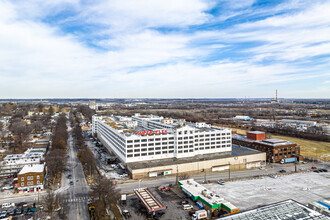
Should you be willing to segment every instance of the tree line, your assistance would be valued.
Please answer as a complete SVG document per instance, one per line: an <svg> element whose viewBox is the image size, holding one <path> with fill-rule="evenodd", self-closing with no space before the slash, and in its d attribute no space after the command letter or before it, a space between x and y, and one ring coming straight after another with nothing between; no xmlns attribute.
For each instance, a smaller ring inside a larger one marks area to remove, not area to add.
<svg viewBox="0 0 330 220"><path fill-rule="evenodd" d="M67 124L67 119L65 114L63 113L58 117L55 129L54 130L52 138L52 145L49 152L47 153L46 158L46 162L48 170L48 176L51 183L53 183L56 179L60 177L61 172L64 170L66 163L66 157L67 141L68 137Z"/></svg>

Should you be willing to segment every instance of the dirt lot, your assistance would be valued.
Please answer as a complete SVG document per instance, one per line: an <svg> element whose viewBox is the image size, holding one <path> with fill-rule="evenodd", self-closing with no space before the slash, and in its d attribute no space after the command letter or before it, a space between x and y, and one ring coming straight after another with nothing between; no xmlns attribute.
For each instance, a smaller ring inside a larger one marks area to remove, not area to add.
<svg viewBox="0 0 330 220"><path fill-rule="evenodd" d="M315 141L304 139L292 137L284 136L272 135L272 138L274 138L286 140L294 142L300 145L301 147L301 153L303 156L321 159L322 160L330 161L330 143L327 142ZM238 134L242 134L244 135L246 134L246 130L240 129L234 129L237 130Z"/></svg>
<svg viewBox="0 0 330 220"><path fill-rule="evenodd" d="M330 172L324 173L306 172L308 173L301 173L286 175L282 175L276 178L266 177L262 179L257 179L227 182L223 185L213 184L207 184L204 186L222 196L227 200L237 206L241 211L289 199L295 200L305 205L310 202L328 199L330 198L330 192L329 188L330 184Z"/></svg>
<svg viewBox="0 0 330 220"><path fill-rule="evenodd" d="M179 203L182 199L180 198L185 198L184 194L180 191L176 189L177 190L174 189L176 193L172 191L162 192L158 190L155 188L149 188L149 189L157 199L159 199L167 208L168 209L164 210L165 214L159 219L164 220L181 220L192 219L189 215L189 211L186 211L182 209L182 205L179 205ZM141 202L136 195L132 195L127 197L127 204L125 205L121 205L121 209L126 209L130 211L130 213L136 213L141 214L143 218L141 219L147 219L147 215L146 210ZM198 209L195 205L192 200L188 199L190 205L192 205L197 209Z"/></svg>

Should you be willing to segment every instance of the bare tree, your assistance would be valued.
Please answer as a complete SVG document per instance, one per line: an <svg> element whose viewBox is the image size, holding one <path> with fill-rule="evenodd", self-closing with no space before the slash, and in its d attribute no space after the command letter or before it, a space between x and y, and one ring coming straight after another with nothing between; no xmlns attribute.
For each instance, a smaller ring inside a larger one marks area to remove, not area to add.
<svg viewBox="0 0 330 220"><path fill-rule="evenodd" d="M58 214L56 211L60 208L63 201L62 202L62 197L58 194L56 194L52 191L49 190L43 202L44 208L45 206L45 211L51 218L52 219L60 219L58 218Z"/></svg>
<svg viewBox="0 0 330 220"><path fill-rule="evenodd" d="M91 187L91 191L90 195L95 199L93 200L100 200L103 202L104 208L110 207L111 204L116 204L120 197L119 191L120 190L116 189L114 182L105 178L101 177L100 177L96 179L96 183Z"/></svg>
<svg viewBox="0 0 330 220"><path fill-rule="evenodd" d="M55 179L59 173L60 174L63 170L66 164L65 151L60 149L55 149L57 150L53 150L48 154L47 154L46 158L45 158L48 169L48 173L50 177Z"/></svg>
<svg viewBox="0 0 330 220"><path fill-rule="evenodd" d="M185 180L190 178L190 177L187 173L183 173L179 176L179 180Z"/></svg>

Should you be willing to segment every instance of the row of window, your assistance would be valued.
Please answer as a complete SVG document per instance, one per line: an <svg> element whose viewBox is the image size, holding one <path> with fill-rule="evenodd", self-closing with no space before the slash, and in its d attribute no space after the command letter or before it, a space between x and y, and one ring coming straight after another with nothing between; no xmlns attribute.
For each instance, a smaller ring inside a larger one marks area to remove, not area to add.
<svg viewBox="0 0 330 220"><path fill-rule="evenodd" d="M117 150L123 154L125 153L124 150L124 142L122 142L116 137L117 135L113 134L115 133L107 129L100 129L100 134L104 135L105 136L107 141L111 143Z"/></svg>
<svg viewBox="0 0 330 220"><path fill-rule="evenodd" d="M210 145L219 144L231 143L231 141L229 140L227 141L217 142L213 142L209 143L211 142L201 143L195 143L195 146L201 145L199 146L208 145L212 144Z"/></svg>
<svg viewBox="0 0 330 220"><path fill-rule="evenodd" d="M150 156L164 154L174 153L174 150L168 150L170 151L165 151L149 152L130 154L127 155L128 158L144 156ZM177 153L186 153L193 152L199 150L206 150L218 148L221 148L221 146L210 146L210 147L190 149L182 150L178 150ZM231 146L229 145L223 145L222 148L229 147Z"/></svg>
<svg viewBox="0 0 330 220"><path fill-rule="evenodd" d="M166 138L168 137L165 137L161 138L154 138L146 139L148 138L142 139L136 139L135 138L134 143L145 142L161 141L161 140L165 141L163 140L174 140L174 137L170 137ZM127 143L133 143L133 140L127 140Z"/></svg>
<svg viewBox="0 0 330 220"><path fill-rule="evenodd" d="M27 176L27 180L33 180L33 176ZM24 177L21 177L21 181L24 181ZM40 179L40 177L41 176L37 175L37 179Z"/></svg>
<svg viewBox="0 0 330 220"><path fill-rule="evenodd" d="M285 153L281 154L283 153L275 154L275 157L281 156L280 157L284 155L291 155L291 152L287 152L289 153L286 152ZM295 151L293 151L292 153L294 156L295 152Z"/></svg>
<svg viewBox="0 0 330 220"><path fill-rule="evenodd" d="M29 186L34 185L33 181L29 181L31 182L27 182L27 186ZM21 186L24 186L24 182L23 183L22 181ZM38 179L37 184L40 184L40 182Z"/></svg>

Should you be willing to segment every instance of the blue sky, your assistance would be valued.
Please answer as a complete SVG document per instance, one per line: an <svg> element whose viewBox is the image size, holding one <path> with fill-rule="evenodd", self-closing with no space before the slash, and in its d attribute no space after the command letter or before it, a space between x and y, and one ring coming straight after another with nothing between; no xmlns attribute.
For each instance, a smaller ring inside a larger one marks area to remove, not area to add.
<svg viewBox="0 0 330 220"><path fill-rule="evenodd" d="M330 98L330 1L318 1L290 0L284 1L258 0L165 0L28 0L0 0L0 98L119 98L123 97L132 98L230 98L249 97L254 98L273 97L277 88L280 98Z"/></svg>

